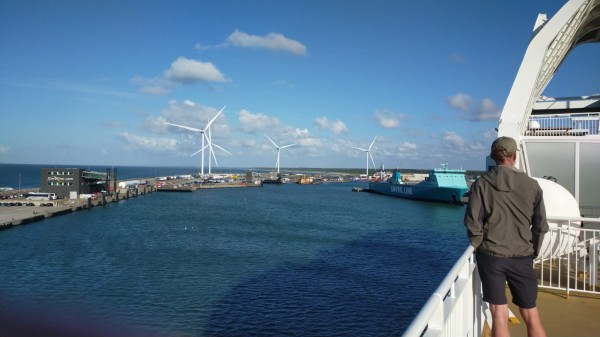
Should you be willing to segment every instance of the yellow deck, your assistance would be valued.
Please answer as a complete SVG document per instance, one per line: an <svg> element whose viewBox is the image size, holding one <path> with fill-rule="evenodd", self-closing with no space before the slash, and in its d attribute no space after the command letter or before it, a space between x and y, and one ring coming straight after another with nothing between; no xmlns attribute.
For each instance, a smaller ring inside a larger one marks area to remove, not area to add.
<svg viewBox="0 0 600 337"><path fill-rule="evenodd" d="M537 305L548 337L561 336L575 336L579 337L590 336L600 337L600 297L589 295L584 296L572 294L568 296L564 293L541 289L538 291L538 298ZM509 323L509 329L511 337L516 337L527 336L526 326L516 306L510 302L512 298L507 288L507 297L509 300L509 308L521 323Z"/></svg>

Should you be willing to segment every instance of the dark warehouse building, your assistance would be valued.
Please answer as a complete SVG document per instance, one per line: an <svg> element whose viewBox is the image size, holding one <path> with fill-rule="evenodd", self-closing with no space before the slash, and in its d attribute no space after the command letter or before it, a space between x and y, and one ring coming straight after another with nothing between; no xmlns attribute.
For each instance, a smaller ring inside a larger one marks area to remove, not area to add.
<svg viewBox="0 0 600 337"><path fill-rule="evenodd" d="M100 193L107 190L108 186L107 178L108 174L106 173L87 171L83 169L75 168L46 168L41 169L40 186L40 192L56 193L57 198L69 198L72 192L76 192L77 195L84 194L93 194Z"/></svg>

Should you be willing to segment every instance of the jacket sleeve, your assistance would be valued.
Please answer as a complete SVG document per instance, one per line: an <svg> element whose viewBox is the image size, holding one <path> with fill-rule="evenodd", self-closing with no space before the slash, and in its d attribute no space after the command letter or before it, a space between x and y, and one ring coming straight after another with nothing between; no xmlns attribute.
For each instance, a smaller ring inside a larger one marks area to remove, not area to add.
<svg viewBox="0 0 600 337"><path fill-rule="evenodd" d="M482 193L481 188L479 185L479 179L472 184L464 219L464 224L467 229L468 236L472 246L476 249L478 248L483 240L484 211L482 199Z"/></svg>
<svg viewBox="0 0 600 337"><path fill-rule="evenodd" d="M540 251L541 245L542 245L545 233L549 231L549 226L547 222L546 215L545 205L543 199L543 193L540 187L538 190L534 205L534 213L533 213L531 230L532 232L532 242L534 250L534 257L537 257Z"/></svg>

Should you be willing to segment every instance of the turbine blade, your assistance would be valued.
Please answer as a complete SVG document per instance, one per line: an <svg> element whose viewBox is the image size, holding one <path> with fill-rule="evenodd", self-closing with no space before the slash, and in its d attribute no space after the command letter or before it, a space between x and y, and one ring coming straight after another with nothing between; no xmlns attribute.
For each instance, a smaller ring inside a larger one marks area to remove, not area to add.
<svg viewBox="0 0 600 337"><path fill-rule="evenodd" d="M225 108L227 106L224 106L213 118L209 121L204 129L206 130L206 129L210 127L210 126L214 121L221 113Z"/></svg>
<svg viewBox="0 0 600 337"><path fill-rule="evenodd" d="M265 134L265 135L278 150L279 148L279 147L269 136Z"/></svg>
<svg viewBox="0 0 600 337"><path fill-rule="evenodd" d="M376 135L368 149L369 150L370 150L374 143L377 138L377 137Z"/></svg>
<svg viewBox="0 0 600 337"><path fill-rule="evenodd" d="M223 148L218 145L213 143L212 145L217 148L221 150L230 155L232 155L232 154Z"/></svg>
<svg viewBox="0 0 600 337"><path fill-rule="evenodd" d="M182 128L196 132L203 132L203 130L186 126L170 123L165 123L165 124L174 126Z"/></svg>
<svg viewBox="0 0 600 337"><path fill-rule="evenodd" d="M211 153L214 160L216 166L220 166L218 164L217 158L216 160L216 156L213 150L212 151L212 146L210 152Z"/></svg>
<svg viewBox="0 0 600 337"><path fill-rule="evenodd" d="M360 150L366 152L369 150L361 148L355 147L351 147L354 149Z"/></svg>
<svg viewBox="0 0 600 337"><path fill-rule="evenodd" d="M297 144L290 144L288 145L283 146L279 149L281 149L289 147L296 145Z"/></svg>
<svg viewBox="0 0 600 337"><path fill-rule="evenodd" d="M207 145L206 145L203 147L202 148L191 155L189 156L192 157L196 155L202 151L203 150L207 148L209 146Z"/></svg>
<svg viewBox="0 0 600 337"><path fill-rule="evenodd" d="M375 164L372 156L370 152L367 152L373 164L373 168L375 168Z"/></svg>

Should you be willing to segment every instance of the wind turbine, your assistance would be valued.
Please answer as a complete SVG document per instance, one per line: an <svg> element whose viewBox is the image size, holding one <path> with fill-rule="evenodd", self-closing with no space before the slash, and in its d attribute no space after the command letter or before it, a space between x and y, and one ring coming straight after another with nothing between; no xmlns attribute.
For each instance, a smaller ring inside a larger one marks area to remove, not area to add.
<svg viewBox="0 0 600 337"><path fill-rule="evenodd" d="M370 157L374 167L375 169L375 164L372 156L370 152L371 149L377 137L376 135L369 147L366 149L356 147L352 147L352 148L366 152L366 170L367 180L368 178L368 167L369 157Z"/></svg>
<svg viewBox="0 0 600 337"><path fill-rule="evenodd" d="M212 142L211 131L210 127L208 127L207 130L208 131L207 140L208 142L207 147L209 147L209 157L208 172L209 176L212 174L211 169L211 164L213 158L216 164L218 167L218 163L213 149L213 146L221 150L230 155L232 154L220 146Z"/></svg>
<svg viewBox="0 0 600 337"><path fill-rule="evenodd" d="M280 171L280 150L282 149L296 145L297 144L291 144L280 147L267 135L265 133L265 135L277 149L277 158L276 165L278 175Z"/></svg>
<svg viewBox="0 0 600 337"><path fill-rule="evenodd" d="M210 127L211 125L221 113L225 109L225 105L207 124L204 129L200 129L171 123L166 122L166 124L178 127L189 130L195 132L200 132L202 139L202 145L200 150L192 155L192 156L198 153L198 152L202 152L201 157L201 175L204 176L204 151L206 147L209 147L209 156L212 152L212 142L209 136L206 135L206 131L210 132ZM208 142L208 145L205 145L205 138ZM209 167L209 173L210 171L210 165Z"/></svg>

